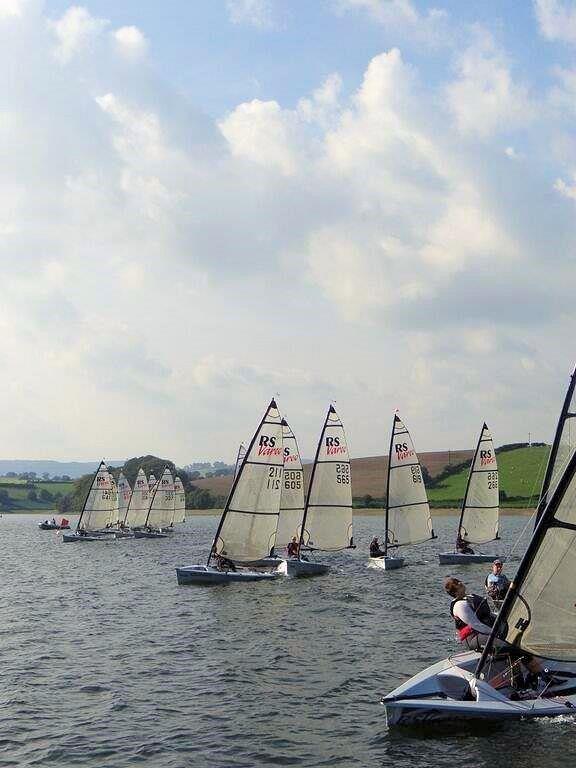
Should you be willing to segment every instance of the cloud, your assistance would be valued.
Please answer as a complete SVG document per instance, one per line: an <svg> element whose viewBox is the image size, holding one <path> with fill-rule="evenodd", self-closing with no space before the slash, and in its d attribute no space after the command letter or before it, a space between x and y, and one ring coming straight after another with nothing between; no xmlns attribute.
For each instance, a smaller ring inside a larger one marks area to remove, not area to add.
<svg viewBox="0 0 576 768"><path fill-rule="evenodd" d="M463 134L485 139L501 132L509 132L528 123L534 118L535 108L531 101L527 86L514 82L507 58L497 47L492 36L478 27L474 42L459 55L456 60L457 78L445 88L448 106L454 117L459 131Z"/></svg>
<svg viewBox="0 0 576 768"><path fill-rule="evenodd" d="M448 25L449 18L447 12L441 9L432 8L425 14L420 13L410 0L333 0L333 6L338 14L349 12L364 12L374 21L389 31L406 35L416 40L435 45L446 43L450 36Z"/></svg>
<svg viewBox="0 0 576 768"><path fill-rule="evenodd" d="M89 47L91 43L106 27L109 23L107 20L93 17L86 8L79 6L71 6L58 21L50 22L50 26L59 42L54 52L57 59L63 64L69 63L73 57Z"/></svg>
<svg viewBox="0 0 576 768"><path fill-rule="evenodd" d="M0 0L0 20L12 17L20 17L24 10L27 0Z"/></svg>
<svg viewBox="0 0 576 768"><path fill-rule="evenodd" d="M142 32L136 26L124 26L112 32L117 50L121 56L129 60L138 60L142 58L146 55L148 48L148 41Z"/></svg>
<svg viewBox="0 0 576 768"><path fill-rule="evenodd" d="M552 41L557 40L569 43L576 43L576 7L568 5L560 0L534 0L535 11L541 34L547 39Z"/></svg>
<svg viewBox="0 0 576 768"><path fill-rule="evenodd" d="M251 26L260 29L266 29L274 27L274 21L273 6L271 0L227 0L227 6L230 19L234 24L239 24Z"/></svg>

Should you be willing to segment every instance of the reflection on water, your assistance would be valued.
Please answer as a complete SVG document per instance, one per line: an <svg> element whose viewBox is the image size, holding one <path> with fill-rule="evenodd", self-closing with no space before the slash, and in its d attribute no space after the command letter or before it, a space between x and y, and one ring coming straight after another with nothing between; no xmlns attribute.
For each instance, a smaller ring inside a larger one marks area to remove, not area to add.
<svg viewBox="0 0 576 768"><path fill-rule="evenodd" d="M436 554L453 536L454 518L434 519L441 541L406 551L408 567L391 573L367 568L365 552L370 536L381 531L378 517L355 518L357 551L329 556L335 568L328 576L310 580L286 580L206 588L178 587L173 567L203 561L217 523L217 517L194 517L170 540L136 540L63 545L56 533L38 531L34 516L5 516L0 522L0 554L3 565L2 597L0 718L0 765L114 767L147 765L159 768L258 766L437 766L448 760L493 768L501 763L531 767L570 765L576 757L575 723L569 719L479 727L387 731L380 696L417 670L456 649L442 585L447 568L438 566ZM454 569L474 590L481 590L487 564ZM525 518L505 518L499 555L525 525Z"/></svg>

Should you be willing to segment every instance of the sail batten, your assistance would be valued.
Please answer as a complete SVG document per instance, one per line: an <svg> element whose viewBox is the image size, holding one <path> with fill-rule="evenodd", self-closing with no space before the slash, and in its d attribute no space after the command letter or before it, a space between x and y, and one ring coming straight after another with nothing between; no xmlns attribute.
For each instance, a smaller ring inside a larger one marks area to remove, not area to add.
<svg viewBox="0 0 576 768"><path fill-rule="evenodd" d="M434 538L429 505L421 468L409 431L398 415L395 413L392 427L388 465L388 475L386 497L386 520L385 551L389 548L421 543Z"/></svg>
<svg viewBox="0 0 576 768"><path fill-rule="evenodd" d="M465 494L462 504L460 520L458 530L458 537L470 543L477 544L485 544L498 538L499 514L499 486L497 460L491 433L484 422L470 468Z"/></svg>
<svg viewBox="0 0 576 768"><path fill-rule="evenodd" d="M276 403L272 400L251 441L237 472L216 534L211 552L238 562L249 562L269 555L274 546L279 512L283 463L282 427L281 420Z"/></svg>
<svg viewBox="0 0 576 768"><path fill-rule="evenodd" d="M347 443L343 425L334 407L330 406L320 437L312 470L305 507L305 511L300 538L301 544L314 549L335 551L353 546L352 519L352 494L350 461Z"/></svg>

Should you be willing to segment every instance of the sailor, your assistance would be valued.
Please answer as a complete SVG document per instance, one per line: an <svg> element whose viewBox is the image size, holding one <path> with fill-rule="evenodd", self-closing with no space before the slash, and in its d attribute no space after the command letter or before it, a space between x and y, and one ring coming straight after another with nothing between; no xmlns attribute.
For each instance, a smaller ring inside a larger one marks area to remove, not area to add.
<svg viewBox="0 0 576 768"><path fill-rule="evenodd" d="M477 650L486 643L495 620L495 616L491 612L486 599L478 595L466 593L466 588L463 582L454 577L446 577L444 587L447 593L454 598L450 606L450 612L454 620L459 640L467 645L470 649Z"/></svg>
<svg viewBox="0 0 576 768"><path fill-rule="evenodd" d="M386 554L380 548L379 539L376 535L370 543L370 557L376 558L378 557L382 557Z"/></svg>
<svg viewBox="0 0 576 768"><path fill-rule="evenodd" d="M475 554L468 541L467 541L458 533L456 544L456 548L459 554Z"/></svg>
<svg viewBox="0 0 576 768"><path fill-rule="evenodd" d="M492 572L487 575L485 582L485 588L487 593L492 599L499 600L503 600L508 590L510 583L509 579L502 573L503 565L502 561L498 559L495 559L492 565Z"/></svg>
<svg viewBox="0 0 576 768"><path fill-rule="evenodd" d="M236 567L233 561L224 556L220 554L216 554L216 568L221 571L227 572L229 571L236 572Z"/></svg>
<svg viewBox="0 0 576 768"><path fill-rule="evenodd" d="M299 546L298 541L296 536L294 536L287 546L287 554L289 558L298 558L298 554Z"/></svg>

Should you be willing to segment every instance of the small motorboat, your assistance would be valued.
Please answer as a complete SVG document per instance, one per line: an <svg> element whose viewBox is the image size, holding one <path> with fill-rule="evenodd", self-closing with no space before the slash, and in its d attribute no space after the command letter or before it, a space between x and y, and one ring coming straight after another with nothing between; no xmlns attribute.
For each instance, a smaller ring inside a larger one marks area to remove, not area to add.
<svg viewBox="0 0 576 768"><path fill-rule="evenodd" d="M56 521L54 517L52 520L46 520L38 523L38 528L41 530L65 530L70 529L69 521L63 517L60 522Z"/></svg>

